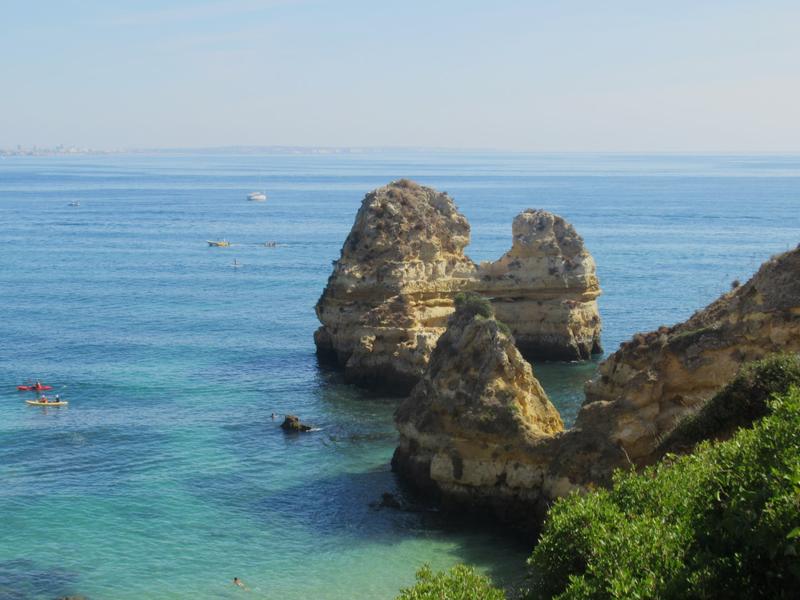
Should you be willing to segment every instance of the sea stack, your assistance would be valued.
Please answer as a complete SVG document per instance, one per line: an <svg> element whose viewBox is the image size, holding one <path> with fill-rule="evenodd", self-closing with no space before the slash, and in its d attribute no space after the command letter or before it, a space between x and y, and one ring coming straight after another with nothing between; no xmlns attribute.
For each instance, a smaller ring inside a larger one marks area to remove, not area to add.
<svg viewBox="0 0 800 600"><path fill-rule="evenodd" d="M544 211L526 210L513 221L513 248L500 260L477 267L464 253L470 234L470 225L447 194L402 179L367 194L315 310L322 325L314 335L319 356L331 358L344 369L347 380L405 395L421 379L431 354L453 309L453 296L461 291L475 291L491 299L498 317L510 327L523 354L545 360L577 360L599 351L601 326L596 300L600 292L594 262L573 227L560 217Z"/></svg>
<svg viewBox="0 0 800 600"><path fill-rule="evenodd" d="M475 507L492 506L502 511L511 511L537 503L547 459L544 453L537 457L530 452L538 443L563 429L561 418L535 377L530 364L523 359L505 325L494 319L489 302L476 294L457 295L455 313L451 318L446 332L440 337L424 376L396 412L395 419L401 437L392 461L393 469L418 488L435 494L447 503Z"/></svg>
<svg viewBox="0 0 800 600"><path fill-rule="evenodd" d="M314 335L319 355L335 358L349 380L373 386L388 387L399 393L407 392L421 377L437 339L445 329L447 319L453 310L453 295L467 288L474 279L475 265L463 254L464 247L469 243L470 227L465 217L459 213L448 195L406 180L400 180L375 190L366 195L324 291L316 306L317 315L322 325Z"/></svg>
<svg viewBox="0 0 800 600"><path fill-rule="evenodd" d="M580 360L602 351L600 342L601 324L596 298L601 294L594 261L574 227L559 216L543 210L528 209L515 218L512 225L513 247L497 262L483 263L479 269L477 291L491 298L497 318L510 326L518 347L527 359L548 360Z"/></svg>

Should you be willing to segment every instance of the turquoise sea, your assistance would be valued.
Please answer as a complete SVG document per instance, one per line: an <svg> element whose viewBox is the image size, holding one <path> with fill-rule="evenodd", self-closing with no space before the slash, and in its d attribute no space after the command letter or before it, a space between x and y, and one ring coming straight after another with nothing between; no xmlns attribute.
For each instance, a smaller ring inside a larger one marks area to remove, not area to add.
<svg viewBox="0 0 800 600"><path fill-rule="evenodd" d="M764 259L800 243L800 156L550 155L395 151L355 154L268 154L188 153L6 158L0 166L0 599L49 599L77 593L93 600L235 598L245 593L230 584L237 575L253 590L247 598L385 599L412 582L415 569L426 562L439 569L466 560L504 582L521 568L529 549L498 529L444 519L435 512L408 513L370 507L386 491L399 491L387 464L396 441L391 417L396 400L365 393L316 363L312 334L317 325L313 309L365 192L404 176L449 192L473 226L469 255L477 261L498 258L510 245L511 219L525 207L543 207L572 221L597 261L603 292L604 345L610 352L633 333L682 320L726 290L734 279L746 280ZM533 365L543 384L568 421L573 419L596 363ZM64 409L28 407L15 386L34 376L54 385L71 404ZM270 415L296 413L320 430L303 436L285 436ZM244 195L262 188L270 194L267 203L247 202ZM229 238L231 248L209 248L205 240Z"/></svg>

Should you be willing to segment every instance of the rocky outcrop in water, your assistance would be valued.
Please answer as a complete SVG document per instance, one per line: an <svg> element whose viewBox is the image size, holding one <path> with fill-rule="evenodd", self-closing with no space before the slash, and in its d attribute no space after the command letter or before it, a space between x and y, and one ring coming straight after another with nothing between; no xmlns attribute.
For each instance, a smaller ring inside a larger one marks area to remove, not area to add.
<svg viewBox="0 0 800 600"><path fill-rule="evenodd" d="M476 295L457 298L457 308L444 335L440 337L424 376L407 399L398 408L395 417L400 434L400 442L392 461L393 469L401 473L417 487L436 493L447 501L476 505L493 504L507 510L512 507L537 502L546 462L543 455L537 459L530 454L530 448L563 429L561 418L535 377L530 364L523 359L507 329L492 317L490 303Z"/></svg>
<svg viewBox="0 0 800 600"><path fill-rule="evenodd" d="M370 192L364 200L316 309L321 326L314 335L319 354L333 356L344 369L349 380L363 383L394 386L400 391L411 387L421 376L436 341L444 330L447 318L453 309L452 298L455 292L466 289L472 280L475 266L462 252L469 241L469 225L465 217L459 213L448 195L406 180L401 180Z"/></svg>
<svg viewBox="0 0 800 600"><path fill-rule="evenodd" d="M445 329L456 292L475 290L491 298L501 319L513 329L523 351L543 359L579 359L599 350L600 321L595 300L600 291L592 259L572 227L559 217L543 211L527 211L516 218L513 226L514 240L512 249L496 263L486 263L479 268L463 253L470 236L470 226L448 195L403 179L368 193L364 200L315 311L322 325L314 335L319 356L333 358L350 381L406 392L422 377L436 342Z"/></svg>
<svg viewBox="0 0 800 600"><path fill-rule="evenodd" d="M601 293L593 258L584 247L583 241L571 225L562 218L546 211L528 209L515 218L512 225L513 246L499 261L482 264L478 272L479 281L477 291L491 298L497 318L510 326L518 347L528 359L575 360L589 358L591 354L601 352L600 338L601 324L596 299Z"/></svg>
<svg viewBox="0 0 800 600"><path fill-rule="evenodd" d="M286 432L291 433L305 432L310 431L312 427L300 421L299 417L292 415L286 415L284 420L280 427Z"/></svg>
<svg viewBox="0 0 800 600"><path fill-rule="evenodd" d="M531 373L496 320L456 314L433 354L427 373L395 415L401 438L392 465L406 480L452 504L490 510L502 518L534 528L549 502L576 489L607 484L614 469L645 466L654 460L659 443L681 419L697 410L730 380L744 364L776 352L800 352L800 248L770 259L749 282L726 294L682 324L635 336L600 366L598 374L586 387L586 399L571 430L560 431L560 419ZM528 398L529 409L518 409L526 404L518 398Z"/></svg>

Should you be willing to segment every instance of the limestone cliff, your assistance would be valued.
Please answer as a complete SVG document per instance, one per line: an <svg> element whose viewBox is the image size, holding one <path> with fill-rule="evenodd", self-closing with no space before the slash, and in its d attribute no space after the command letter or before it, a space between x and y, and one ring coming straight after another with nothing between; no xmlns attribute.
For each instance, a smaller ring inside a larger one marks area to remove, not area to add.
<svg viewBox="0 0 800 600"><path fill-rule="evenodd" d="M522 357L504 327L493 318L488 302L474 294L465 299L457 297L457 308L444 335L440 337L423 378L396 411L396 420L400 433L400 443L393 458L393 468L403 474L419 487L440 493L444 499L479 504L494 502L509 506L536 500L546 463L531 461L527 449L538 441L563 429L562 421L533 373L531 366Z"/></svg>
<svg viewBox="0 0 800 600"><path fill-rule="evenodd" d="M459 291L476 290L492 299L499 317L511 327L523 352L546 359L579 359L599 350L600 321L595 298L600 292L593 261L572 227L559 217L543 211L525 211L513 223L514 247L499 261L477 268L463 252L469 241L470 228L464 216L459 213L448 195L403 179L367 194L315 310L322 325L314 335L319 355L333 357L351 381L387 386L400 393L409 391L422 376L431 353L453 310L453 297Z"/></svg>
<svg viewBox="0 0 800 600"><path fill-rule="evenodd" d="M583 241L571 225L561 217L545 211L528 209L515 218L512 225L513 247L497 262L480 264L477 291L491 298L497 318L510 325L518 347L528 359L573 360L589 358L591 354L601 352L600 339L601 325L596 299L601 294L593 258L584 247Z"/></svg>
<svg viewBox="0 0 800 600"><path fill-rule="evenodd" d="M421 376L436 341L444 330L447 318L452 311L454 293L469 286L476 266L462 253L469 240L469 223L458 211L449 195L401 179L366 195L324 291L316 307L317 315L322 325L315 334L318 352L334 356L350 380L368 383L383 383L396 386L399 391L412 386Z"/></svg>
<svg viewBox="0 0 800 600"><path fill-rule="evenodd" d="M674 428L679 419L696 410L732 378L743 364L776 352L800 351L800 248L772 258L766 262L748 282L730 291L683 323L644 334L638 334L601 364L597 376L586 385L586 400L577 418L576 429L604 427L609 441L618 446L635 465L648 462L660 439Z"/></svg>
<svg viewBox="0 0 800 600"><path fill-rule="evenodd" d="M573 428L562 432L551 405L520 373L527 372L508 338L496 333L497 324L489 319L466 322L456 315L436 350L427 373L395 415L401 439L393 463L395 469L413 484L435 492L447 502L490 508L500 516L534 527L545 506L555 498L590 485L607 485L615 468L647 465L656 457L658 444L681 419L703 405L735 375L742 365L775 352L800 352L800 248L772 258L745 284L727 293L680 325L636 336L600 365L598 374L586 387L586 399ZM516 412L510 399L526 392L536 410ZM495 389L509 393L498 402Z"/></svg>

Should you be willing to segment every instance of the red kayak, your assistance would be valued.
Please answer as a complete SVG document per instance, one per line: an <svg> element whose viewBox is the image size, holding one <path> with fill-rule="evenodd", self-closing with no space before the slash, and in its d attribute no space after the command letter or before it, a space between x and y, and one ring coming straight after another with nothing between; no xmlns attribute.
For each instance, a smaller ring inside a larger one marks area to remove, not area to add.
<svg viewBox="0 0 800 600"><path fill-rule="evenodd" d="M16 387L20 391L39 391L52 390L52 386L44 385L39 383L31 385L20 385Z"/></svg>

